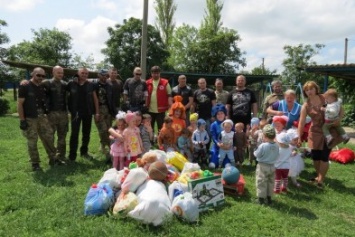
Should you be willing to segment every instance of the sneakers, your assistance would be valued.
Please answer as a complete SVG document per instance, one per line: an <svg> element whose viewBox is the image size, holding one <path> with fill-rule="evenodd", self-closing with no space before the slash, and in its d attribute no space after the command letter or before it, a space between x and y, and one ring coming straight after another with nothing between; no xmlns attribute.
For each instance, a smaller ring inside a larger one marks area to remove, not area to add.
<svg viewBox="0 0 355 237"><path fill-rule="evenodd" d="M41 171L42 169L39 164L40 163L33 163L32 166L32 171Z"/></svg>
<svg viewBox="0 0 355 237"><path fill-rule="evenodd" d="M52 159L49 161L49 165L51 166L58 165L66 165L66 162L62 160L58 159Z"/></svg>
<svg viewBox="0 0 355 237"><path fill-rule="evenodd" d="M93 160L93 156L87 153L85 154L83 154L80 156L88 160Z"/></svg>

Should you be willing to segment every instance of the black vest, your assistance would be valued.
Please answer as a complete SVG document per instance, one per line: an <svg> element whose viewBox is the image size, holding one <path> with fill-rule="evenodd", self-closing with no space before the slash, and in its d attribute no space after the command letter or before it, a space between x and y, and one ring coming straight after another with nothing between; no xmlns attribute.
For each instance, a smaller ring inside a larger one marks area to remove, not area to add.
<svg viewBox="0 0 355 237"><path fill-rule="evenodd" d="M70 113L74 115L78 113L79 107L80 106L86 106L87 112L88 110L89 115L91 115L95 113L93 97L94 89L93 84L87 81L86 81L84 85L81 85L86 87L86 92L85 94L87 103L83 105L80 101L78 90L80 85L77 82L71 81L69 81L67 88L68 93L69 91L69 96L68 105Z"/></svg>
<svg viewBox="0 0 355 237"><path fill-rule="evenodd" d="M25 100L23 106L25 118L37 118L39 114L38 113L39 110L46 114L48 113L48 109L46 103L46 94L45 87L42 85L37 86L33 83L30 81L28 85L24 85L22 86L26 89L26 93Z"/></svg>
<svg viewBox="0 0 355 237"><path fill-rule="evenodd" d="M57 84L54 79L51 79L46 81L45 80L44 84L47 90L47 94L48 104L49 111L67 111L67 103L66 99L67 91L66 92L67 83L61 80L60 81L60 88L55 84Z"/></svg>

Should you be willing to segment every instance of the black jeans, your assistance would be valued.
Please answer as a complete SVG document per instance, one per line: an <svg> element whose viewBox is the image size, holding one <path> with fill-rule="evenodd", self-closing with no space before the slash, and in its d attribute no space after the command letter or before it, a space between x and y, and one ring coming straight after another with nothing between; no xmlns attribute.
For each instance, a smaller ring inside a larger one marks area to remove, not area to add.
<svg viewBox="0 0 355 237"><path fill-rule="evenodd" d="M149 112L149 113L151 116L151 125L153 129L154 132L154 128L155 122L157 123L158 131L158 133L161 129L163 125L165 116L165 112L159 113L153 113Z"/></svg>
<svg viewBox="0 0 355 237"><path fill-rule="evenodd" d="M84 116L80 115L74 116L76 115L72 115L71 120L71 127L70 144L69 155L69 159L74 160L75 160L77 155L78 143L80 127L80 126L82 122L82 143L80 149L80 155L84 155L88 153L88 146L90 139L91 128L92 120L92 115L86 115Z"/></svg>

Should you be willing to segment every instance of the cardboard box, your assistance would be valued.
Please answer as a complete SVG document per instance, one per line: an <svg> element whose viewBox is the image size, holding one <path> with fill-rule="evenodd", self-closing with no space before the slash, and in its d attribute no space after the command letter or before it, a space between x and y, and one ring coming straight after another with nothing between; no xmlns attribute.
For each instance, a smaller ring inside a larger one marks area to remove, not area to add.
<svg viewBox="0 0 355 237"><path fill-rule="evenodd" d="M240 174L240 177L238 182L234 184L226 184L224 180L222 180L223 185L225 193L226 192L232 194L239 195L243 195L244 193L245 184L245 180L242 174Z"/></svg>
<svg viewBox="0 0 355 237"><path fill-rule="evenodd" d="M200 179L192 180L188 182L188 189L192 194L193 198L198 202L199 207L199 211L207 210L214 207L223 205L225 203L223 186L221 177L219 174L214 176L208 177Z"/></svg>

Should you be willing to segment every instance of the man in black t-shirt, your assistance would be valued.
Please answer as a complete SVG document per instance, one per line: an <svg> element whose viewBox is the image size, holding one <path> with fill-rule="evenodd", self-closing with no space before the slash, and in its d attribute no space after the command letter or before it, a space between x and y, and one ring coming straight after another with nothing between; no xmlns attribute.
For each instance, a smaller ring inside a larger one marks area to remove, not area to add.
<svg viewBox="0 0 355 237"><path fill-rule="evenodd" d="M239 75L236 79L236 89L230 92L227 102L226 106L228 115L228 118L232 119L233 123L241 122L244 124L244 128L246 128L246 125L249 124L252 116L251 113L253 113L253 117L257 117L257 111L258 113L257 105L257 101L254 92L249 89L245 87L246 83L246 79L244 75Z"/></svg>
<svg viewBox="0 0 355 237"><path fill-rule="evenodd" d="M146 101L148 97L147 85L146 84L141 78L142 73L141 68L137 67L136 67L133 72L133 78L129 78L125 81L123 89L124 99L124 104L126 108L125 110L129 110L133 112L137 111L141 111L142 113L147 112L147 107L145 106L147 103Z"/></svg>
<svg viewBox="0 0 355 237"><path fill-rule="evenodd" d="M215 92L211 89L207 88L207 84L205 78L200 78L198 81L198 85L199 89L197 89L194 93L194 111L191 112L195 112L199 114L199 119L201 118L205 120L206 122L206 130L210 135L211 113L212 108L216 103L216 97Z"/></svg>
<svg viewBox="0 0 355 237"><path fill-rule="evenodd" d="M184 75L180 75L178 79L179 84L176 86L172 88L172 92L171 93L173 98L175 97L173 96L180 95L183 99L182 103L185 107L186 119L186 124L188 127L189 123L190 109L193 104L193 91L190 86L189 87L186 83L186 76Z"/></svg>

